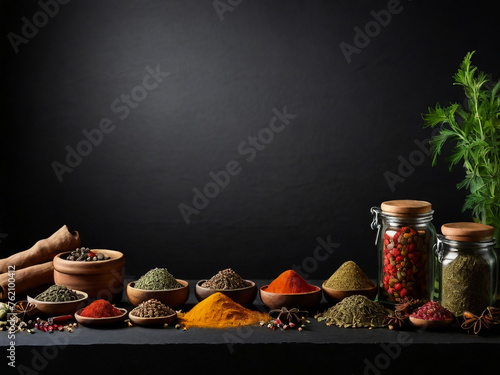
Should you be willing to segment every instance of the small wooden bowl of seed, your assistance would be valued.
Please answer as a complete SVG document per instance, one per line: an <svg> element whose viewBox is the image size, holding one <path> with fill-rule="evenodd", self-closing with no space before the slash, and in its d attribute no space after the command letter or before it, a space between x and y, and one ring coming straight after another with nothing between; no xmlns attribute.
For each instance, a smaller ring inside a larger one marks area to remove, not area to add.
<svg viewBox="0 0 500 375"><path fill-rule="evenodd" d="M174 324L177 318L177 313L172 309L159 301L155 299L151 299L140 304L132 310L129 314L129 318L131 322L138 325L147 326L152 326L170 324Z"/></svg>

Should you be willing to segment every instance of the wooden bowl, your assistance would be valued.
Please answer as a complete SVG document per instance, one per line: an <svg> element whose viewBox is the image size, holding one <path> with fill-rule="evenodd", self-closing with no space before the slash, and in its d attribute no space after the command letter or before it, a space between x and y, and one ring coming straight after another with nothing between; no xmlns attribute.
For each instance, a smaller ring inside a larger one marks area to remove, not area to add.
<svg viewBox="0 0 500 375"><path fill-rule="evenodd" d="M350 290L338 290L326 287L326 280L322 285L323 293L327 301L331 304L335 304L339 302L343 299L350 296L355 295L362 295L372 300L376 297L377 291L377 286L375 285L371 288L366 289Z"/></svg>
<svg viewBox="0 0 500 375"><path fill-rule="evenodd" d="M189 285L187 281L179 279L175 279L184 286L180 288L164 290L145 290L134 288L136 281L129 283L126 290L128 299L132 305L137 306L141 303L150 299L156 299L172 309L178 308L185 304L189 296Z"/></svg>
<svg viewBox="0 0 500 375"><path fill-rule="evenodd" d="M247 287L236 289L227 290L219 289L214 289L206 288L201 286L206 280L201 280L196 283L195 289L195 293L197 300L201 302L203 300L213 294L219 292L227 296L237 303L243 306L247 307L252 305L257 295L257 287L254 281L248 280L243 280L251 284Z"/></svg>
<svg viewBox="0 0 500 375"><path fill-rule="evenodd" d="M91 299L103 299L117 302L121 301L123 289L123 268L125 264L125 259L123 254L118 251L102 249L92 249L93 252L103 253L111 258L109 260L95 261L71 261L64 259L72 252L66 252L56 255L53 260L54 270L54 280L56 284L68 286L68 288L80 290L86 292Z"/></svg>
<svg viewBox="0 0 500 375"><path fill-rule="evenodd" d="M410 322L415 326L419 328L430 330L443 330L450 326L452 323L454 319L453 318L445 320L426 320L417 318L410 316Z"/></svg>
<svg viewBox="0 0 500 375"><path fill-rule="evenodd" d="M84 307L86 303L88 296L85 292L77 290L72 290L79 294L83 295L83 297L77 300L72 301L60 302L50 302L40 301L30 297L31 296L26 296L29 303L36 305L36 310L41 314L47 316L72 315L78 310Z"/></svg>
<svg viewBox="0 0 500 375"><path fill-rule="evenodd" d="M113 317L95 318L85 317L80 314L83 309L79 309L75 314L75 318L77 322L84 325L93 326L100 326L116 324L125 320L127 316L127 310L123 308L118 308L123 314L118 316Z"/></svg>
<svg viewBox="0 0 500 375"><path fill-rule="evenodd" d="M279 309L282 307L286 307L287 309L294 308L303 309L305 310L312 309L320 303L322 296L321 288L317 287L315 291L304 293L292 293L288 294L284 293L271 293L266 291L268 284L260 288L260 297L265 306L271 309Z"/></svg>
<svg viewBox="0 0 500 375"><path fill-rule="evenodd" d="M168 324L172 324L176 321L177 317L177 313L170 315L162 317L147 317L149 318L140 317L136 316L131 313L129 313L129 319L130 319L132 323L139 325L146 326L151 326Z"/></svg>

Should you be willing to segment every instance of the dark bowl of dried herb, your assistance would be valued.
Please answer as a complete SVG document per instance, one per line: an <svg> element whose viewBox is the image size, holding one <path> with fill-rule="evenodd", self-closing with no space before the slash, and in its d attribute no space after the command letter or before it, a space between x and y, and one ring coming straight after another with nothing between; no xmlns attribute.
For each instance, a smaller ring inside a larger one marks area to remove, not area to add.
<svg viewBox="0 0 500 375"><path fill-rule="evenodd" d="M42 315L47 316L69 315L74 313L79 309L86 305L88 294L82 291L65 288L67 287L60 285L53 285L45 291L34 298L27 296L28 303L36 306L36 310Z"/></svg>
<svg viewBox="0 0 500 375"><path fill-rule="evenodd" d="M207 280L201 280L196 283L195 292L196 297L200 302L206 298L218 292L222 293L230 298L235 302L243 306L247 307L252 305L257 295L257 286L252 280L244 280L240 275L230 268L228 268L220 271L209 279Z"/></svg>
<svg viewBox="0 0 500 375"><path fill-rule="evenodd" d="M189 296L189 284L187 281L179 279L174 279L182 286L171 289L159 290L148 290L135 288L137 281L133 281L127 285L127 296L129 301L132 305L137 306L146 301L151 299L155 299L172 308L178 308L185 304Z"/></svg>
<svg viewBox="0 0 500 375"><path fill-rule="evenodd" d="M202 285L206 283L209 280L201 280L196 283L195 289L195 293L197 300L201 302L201 301L215 293L219 292L224 294L230 298L235 302L243 306L248 307L252 305L257 295L257 287L254 281L248 280L244 280L247 285L243 287L234 289L219 289L203 287Z"/></svg>

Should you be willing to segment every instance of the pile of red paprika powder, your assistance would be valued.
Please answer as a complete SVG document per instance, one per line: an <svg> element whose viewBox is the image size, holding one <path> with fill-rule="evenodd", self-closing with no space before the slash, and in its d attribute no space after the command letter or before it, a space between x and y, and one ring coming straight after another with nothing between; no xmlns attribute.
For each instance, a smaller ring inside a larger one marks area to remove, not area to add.
<svg viewBox="0 0 500 375"><path fill-rule="evenodd" d="M96 318L115 317L123 314L123 312L116 308L109 302L102 299L100 299L95 301L81 311L80 315L85 317Z"/></svg>
<svg viewBox="0 0 500 375"><path fill-rule="evenodd" d="M292 294L299 293L306 293L316 291L318 290L318 287L313 285L308 284L299 274L292 270L288 270L279 275L274 281L270 283L266 290L267 292L274 293Z"/></svg>

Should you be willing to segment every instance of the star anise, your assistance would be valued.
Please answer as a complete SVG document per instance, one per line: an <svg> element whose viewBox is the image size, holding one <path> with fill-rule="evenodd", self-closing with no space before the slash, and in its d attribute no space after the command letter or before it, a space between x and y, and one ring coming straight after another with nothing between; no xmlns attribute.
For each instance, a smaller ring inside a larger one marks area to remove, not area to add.
<svg viewBox="0 0 500 375"><path fill-rule="evenodd" d="M296 308L292 308L288 310L285 306L280 309L274 309L269 312L270 316L274 318L273 314L274 315L278 314L276 318L277 325L278 324L288 325L292 326L301 322L303 318L307 317L307 311L302 311Z"/></svg>
<svg viewBox="0 0 500 375"><path fill-rule="evenodd" d="M407 297L403 297L398 304L395 305L395 311L408 316L416 309L421 306L425 304L427 301L423 299L415 299Z"/></svg>
<svg viewBox="0 0 500 375"><path fill-rule="evenodd" d="M466 310L463 314L465 321L461 324L461 328L469 331L472 329L475 335L485 331L490 329L492 325L500 324L500 309L493 307L487 307L480 316L478 316Z"/></svg>
<svg viewBox="0 0 500 375"><path fill-rule="evenodd" d="M24 320L26 316L31 317L35 312L36 314L36 304L23 300L24 301L19 301L15 303L12 310L13 314L14 314L22 320Z"/></svg>
<svg viewBox="0 0 500 375"><path fill-rule="evenodd" d="M387 316L385 322L390 330L396 329L400 329L406 326L409 320L409 316L399 311L396 311Z"/></svg>

